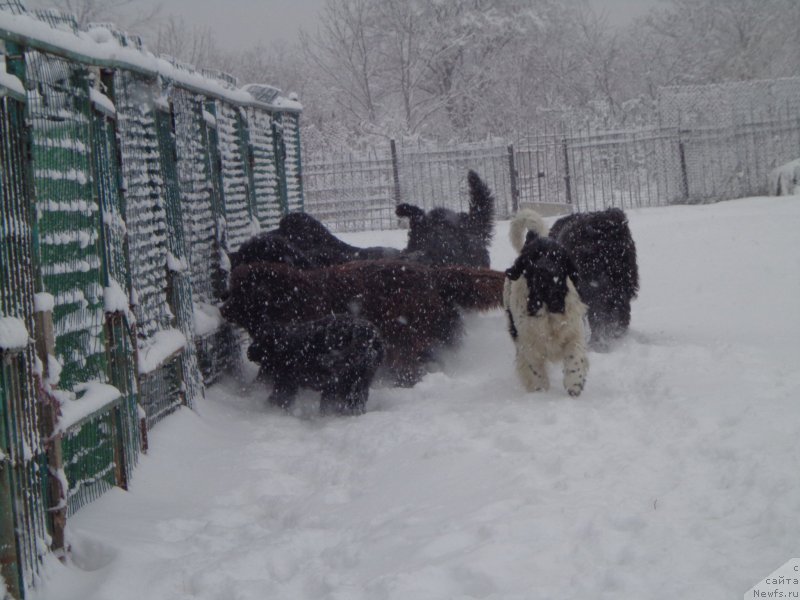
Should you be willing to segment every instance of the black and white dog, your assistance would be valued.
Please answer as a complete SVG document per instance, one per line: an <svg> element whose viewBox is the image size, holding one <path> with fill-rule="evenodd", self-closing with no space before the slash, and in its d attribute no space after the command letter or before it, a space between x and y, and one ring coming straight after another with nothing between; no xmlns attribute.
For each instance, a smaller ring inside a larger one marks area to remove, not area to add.
<svg viewBox="0 0 800 600"><path fill-rule="evenodd" d="M469 211L457 213L447 208L434 208L427 213L420 207L405 203L398 205L396 209L396 216L410 219L408 242L403 254L407 258L432 265L461 265L477 267L489 267L490 263L488 248L492 238L494 223L494 199L488 187L474 170L468 172L469 195Z"/></svg>
<svg viewBox="0 0 800 600"><path fill-rule="evenodd" d="M507 314L509 331L516 348L516 371L526 390L531 392L549 389L548 362L560 362L563 366L563 384L570 396L578 396L584 388L589 365L586 353L583 319L586 309L577 292L575 283L579 279L575 265L567 250L556 241L548 237L547 227L539 214L532 210L522 209L511 222L510 235L512 245L519 254L513 265L506 272L503 295L503 304Z"/></svg>
<svg viewBox="0 0 800 600"><path fill-rule="evenodd" d="M273 390L269 398L270 403L286 409L291 406L300 387L308 387L321 393L320 412L354 415L364 413L371 382L384 357L384 345L378 329L368 321L348 315L330 315L320 319L293 324L262 322L256 331L250 332L254 339L247 352L248 359L261 365L261 373L272 378Z"/></svg>
<svg viewBox="0 0 800 600"><path fill-rule="evenodd" d="M572 214L558 219L550 229L549 236L560 243L570 254L579 275L576 285L581 298L588 308L587 314L591 332L591 347L600 350L605 349L611 341L623 335L629 327L631 316L631 301L636 297L639 287L638 270L635 245L625 213L620 208L610 208L602 211Z"/></svg>

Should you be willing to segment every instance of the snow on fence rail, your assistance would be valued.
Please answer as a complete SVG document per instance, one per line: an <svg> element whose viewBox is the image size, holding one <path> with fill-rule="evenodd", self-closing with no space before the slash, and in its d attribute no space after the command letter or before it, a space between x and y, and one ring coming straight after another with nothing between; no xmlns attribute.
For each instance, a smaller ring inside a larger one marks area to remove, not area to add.
<svg viewBox="0 0 800 600"><path fill-rule="evenodd" d="M0 369L0 577L13 598L21 598L37 583L44 554L63 551L66 519L113 486L126 487L146 441L146 430L182 405L191 406L207 385L239 360L239 333L223 322L215 308L226 285L228 254L255 231L272 227L286 211L303 209L302 169L298 118L303 107L271 87L252 84L240 89L235 80L150 54L139 39L104 24L81 32L72 17L51 11L30 13L19 1L0 2L0 185L0 322L14 324L14 335L3 333Z"/></svg>
<svg viewBox="0 0 800 600"><path fill-rule="evenodd" d="M466 173L473 168L485 179L495 194L497 213L502 219L522 204L557 204L574 211L596 210L615 205L624 208L703 202L766 193L771 170L800 156L800 97L791 102L782 101L769 106L769 98L756 108L739 103L740 110L725 112L725 119L699 124L687 116L682 125L675 114L681 107L688 112L691 104L664 103L670 112L662 121L670 125L621 131L602 131L554 126L519 133L513 143L497 142L443 146L408 146L392 141L383 147L357 153L321 151L304 156L304 175L307 211L320 218L334 230L388 229L400 226L393 209L398 202L410 202L424 207L441 206L463 211L467 201ZM704 86L697 93L709 94Z"/></svg>

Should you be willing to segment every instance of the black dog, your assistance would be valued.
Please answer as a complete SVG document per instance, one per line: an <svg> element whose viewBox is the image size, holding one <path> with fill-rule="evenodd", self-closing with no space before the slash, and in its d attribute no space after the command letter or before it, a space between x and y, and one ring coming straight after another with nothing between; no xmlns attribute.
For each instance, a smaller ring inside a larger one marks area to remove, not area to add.
<svg viewBox="0 0 800 600"><path fill-rule="evenodd" d="M229 295L220 309L224 318L246 329L253 339L261 339L264 323L298 324L323 318L332 314L350 314L369 320L381 332L386 354L383 367L398 385L412 386L423 376L425 364L442 348L456 344L463 327L461 310L488 310L501 306L504 277L502 273L485 269L453 265L437 267L413 262L379 260L353 262L317 269L303 270L279 263L253 263L239 266L231 272Z"/></svg>
<svg viewBox="0 0 800 600"><path fill-rule="evenodd" d="M261 323L247 352L248 359L260 364L262 373L271 376L274 386L268 402L283 408L289 408L293 402L299 387L304 386L321 392L321 412L355 415L364 413L371 381L384 356L383 342L376 327L366 320L346 315L330 315L320 319L295 324Z"/></svg>
<svg viewBox="0 0 800 600"><path fill-rule="evenodd" d="M490 263L488 248L492 238L494 223L494 199L488 187L473 170L467 175L470 191L470 208L468 213L459 213L443 208L435 208L426 214L421 208L408 204L399 204L396 209L397 216L410 218L408 245L404 250L381 246L362 248L350 245L337 238L325 226L312 216L301 212L290 213L282 218L277 228L250 238L229 256L232 270L239 265L260 262L279 262L303 269L319 268L360 260L399 259L436 265L458 265L488 267Z"/></svg>
<svg viewBox="0 0 800 600"><path fill-rule="evenodd" d="M261 261L284 263L300 269L307 269L315 267L310 256L309 257L294 244L276 230L261 233L243 242L237 251L230 254L231 270L242 264L248 264Z"/></svg>
<svg viewBox="0 0 800 600"><path fill-rule="evenodd" d="M409 204L399 204L396 209L396 216L410 218L410 225L407 248L403 252L408 258L433 265L460 265L480 267L489 267L490 261L488 248L492 238L494 223L494 199L489 189L475 171L468 171L468 181L470 193L469 212L457 213L447 208L434 208L426 214L422 208Z"/></svg>
<svg viewBox="0 0 800 600"><path fill-rule="evenodd" d="M337 238L319 221L307 213L295 212L283 217L276 229L256 235L243 243L236 252L229 255L232 269L239 265L257 262L279 262L303 269L319 268L357 260L365 260L396 257L401 253L398 249L386 247L375 247L361 248L350 245Z"/></svg>
<svg viewBox="0 0 800 600"><path fill-rule="evenodd" d="M638 270L635 245L625 213L620 208L610 208L602 211L572 214L557 220L550 229L549 236L559 242L570 254L578 272L576 286L583 302L587 305L593 347L602 349L610 340L622 336L628 329L631 317L631 301L636 297L639 287Z"/></svg>

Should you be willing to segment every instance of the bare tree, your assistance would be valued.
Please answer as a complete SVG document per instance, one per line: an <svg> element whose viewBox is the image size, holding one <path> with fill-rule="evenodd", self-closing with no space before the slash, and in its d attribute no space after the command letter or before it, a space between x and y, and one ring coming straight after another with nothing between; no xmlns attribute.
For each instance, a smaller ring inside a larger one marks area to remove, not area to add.
<svg viewBox="0 0 800 600"><path fill-rule="evenodd" d="M357 127L367 129L375 128L378 124L382 100L386 92L380 88L379 76L382 68L376 50L379 44L380 29L376 26L377 9L375 0L328 0L320 19L319 28L315 36L301 33L301 43L307 59L327 85L347 119Z"/></svg>
<svg viewBox="0 0 800 600"><path fill-rule="evenodd" d="M241 81L249 83L263 83L280 88L285 94L297 93L302 99L310 89L312 80L301 49L298 45L281 40L267 45L260 44L243 52L228 55L224 62L226 69L237 76Z"/></svg>
<svg viewBox="0 0 800 600"><path fill-rule="evenodd" d="M648 36L647 43L659 46L659 54L650 53L657 61L653 66L660 70L662 79L670 83L705 83L779 76L798 75L797 64L782 60L792 46L786 42L792 39L797 40L797 32L800 25L800 11L796 0L667 0L664 7L657 11L644 21Z"/></svg>
<svg viewBox="0 0 800 600"><path fill-rule="evenodd" d="M171 16L159 26L154 40L151 41L152 50L158 54L165 54L198 67L220 68L221 64L225 62L212 29L208 26L190 26L181 18Z"/></svg>

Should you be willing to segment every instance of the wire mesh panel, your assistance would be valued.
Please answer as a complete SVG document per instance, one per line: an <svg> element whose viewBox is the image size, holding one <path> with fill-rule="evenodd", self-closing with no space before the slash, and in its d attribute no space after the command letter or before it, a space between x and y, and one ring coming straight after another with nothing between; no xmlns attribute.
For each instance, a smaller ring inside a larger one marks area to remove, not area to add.
<svg viewBox="0 0 800 600"><path fill-rule="evenodd" d="M273 127L272 116L267 111L252 107L247 109L247 120L249 128L249 138L252 151L252 170L256 211L261 228L266 230L273 229L286 211L286 207L282 202L280 187L276 162L275 140L273 134Z"/></svg>
<svg viewBox="0 0 800 600"><path fill-rule="evenodd" d="M753 113L748 121L742 122L737 126L732 143L737 148L739 172L743 172L742 179L748 183L746 190L747 195L768 194L768 178L771 171L780 166L797 158L800 154L800 105L793 109L789 105L768 115Z"/></svg>
<svg viewBox="0 0 800 600"><path fill-rule="evenodd" d="M22 1L23 0L0 0L0 10L11 12L13 14L23 14L27 11Z"/></svg>
<svg viewBox="0 0 800 600"><path fill-rule="evenodd" d="M165 206L167 221L167 240L168 254L167 269L169 304L175 317L175 323L186 341L186 346L179 358L184 399L187 405L191 407L194 401L203 396L203 386L198 368L197 358L194 343L194 312L191 283L191 273L189 267L186 246L186 236L183 229L183 218L177 172L177 163L174 124L171 107L166 105L170 110L159 110L156 115L161 173L164 182Z"/></svg>
<svg viewBox="0 0 800 600"><path fill-rule="evenodd" d="M563 133L545 130L539 133L528 132L514 144L516 172L520 203L568 203L565 154L566 141Z"/></svg>
<svg viewBox="0 0 800 600"><path fill-rule="evenodd" d="M37 51L26 55L26 74L29 86L28 108L32 129L32 160L38 212L39 248L43 289L54 296L53 316L56 358L63 367L50 383L58 386L62 402L74 402L80 384L93 381L107 382L109 371L105 303L105 291L111 283L112 272L125 282L126 260L123 250L104 243L114 226L113 194L118 190L117 177L104 175L111 168L103 161L116 154L109 150L114 141L91 107L89 69ZM132 427L128 428L126 451L116 449L109 462L82 460L95 452L96 423L92 420L70 425L64 436L63 452L69 511L73 511L101 494L121 479L104 475L134 462L139 443ZM115 371L128 394L124 406L129 415L135 415L135 388L129 383L133 371L129 363L125 372ZM111 406L98 413L98 419L111 419ZM95 141L99 144L99 152L92 152ZM103 208L109 211L104 219Z"/></svg>
<svg viewBox="0 0 800 600"><path fill-rule="evenodd" d="M570 132L565 150L569 166L569 201L580 211L600 210L613 206L624 208L664 205L680 198L680 170L674 167L677 157L677 139L674 131L651 130L596 133L586 131Z"/></svg>
<svg viewBox="0 0 800 600"><path fill-rule="evenodd" d="M102 220L101 234L103 253L105 295L119 297L119 306L109 297L105 307L106 315L106 346L108 354L108 380L121 392L122 400L115 412L119 415L119 431L122 453L117 458L122 470L122 480L128 481L137 462L140 448L140 438L138 428L138 388L136 380L136 347L133 318L128 309L131 296L131 277L129 264L124 201L120 188L119 156L116 138L116 125L114 117L99 110L94 110L92 121L93 141L92 153L95 184L101 208ZM77 509L76 503L72 503L71 510Z"/></svg>
<svg viewBox="0 0 800 600"><path fill-rule="evenodd" d="M220 250L218 240L217 223L221 209L212 179L211 153L207 128L215 126L213 118L204 108L205 98L177 87L172 94L176 135L177 174L182 207L186 250L191 276L195 302L214 303L222 287L220 269Z"/></svg>
<svg viewBox="0 0 800 600"><path fill-rule="evenodd" d="M70 484L67 496L67 512L70 516L87 504L98 498L118 483L120 474L117 469L120 464L116 452L121 405L117 402L69 428L62 437L62 450L65 456L64 471L67 480Z"/></svg>
<svg viewBox="0 0 800 600"><path fill-rule="evenodd" d="M425 148L401 147L399 165L401 194L403 201L418 205L428 210L434 207L445 207L457 211L467 211L469 198L466 175L469 169L475 170L494 193L496 214L502 218L509 214L512 195L507 145L483 144L466 144L452 147L435 149Z"/></svg>
<svg viewBox="0 0 800 600"><path fill-rule="evenodd" d="M0 556L3 560L0 572L13 589L33 586L40 571L42 560L50 541L45 515L49 504L41 474L47 470L47 462L37 429L36 408L33 402L36 388L32 380L33 348L26 348L14 353L0 348L0 452L0 505L3 509L0 519Z"/></svg>
<svg viewBox="0 0 800 600"><path fill-rule="evenodd" d="M91 115L89 97L88 71L60 58L30 51L26 56L27 80L29 85L28 106L33 138L32 153L35 189L37 201L40 255L42 266L43 288L56 298L53 312L56 340L56 356L63 366L60 383L61 389L72 390L77 383L94 380L105 380L106 365L103 327L104 323L102 261L99 240L100 208L94 196L91 168Z"/></svg>
<svg viewBox="0 0 800 600"><path fill-rule="evenodd" d="M794 113L787 110L740 113L736 122L730 126L695 128L679 132L685 181L685 200L692 202L700 202L762 194L768 191L768 174L775 168L796 158L800 152L800 111Z"/></svg>
<svg viewBox="0 0 800 600"><path fill-rule="evenodd" d="M302 211L304 207L303 196L301 155L299 120L299 115L295 113L283 113L281 120L283 135L284 153L283 157L285 177L286 205L288 212Z"/></svg>
<svg viewBox="0 0 800 600"><path fill-rule="evenodd" d="M222 244L225 224L222 214L220 155L217 143L217 119L207 108L215 109L214 103L208 103L205 97L180 88L173 88L172 93L176 147L176 168L183 225L184 240L193 300L193 315L198 316L218 314L216 307L227 284L227 257ZM193 332L197 364L204 383L208 385L216 381L223 372L235 364L238 352L228 327L219 319L195 318Z"/></svg>
<svg viewBox="0 0 800 600"><path fill-rule="evenodd" d="M167 302L167 286L165 274L168 255L165 203L153 102L148 100L158 94L155 81L148 81L128 72L117 71L114 83L114 99L118 116L118 132L122 162L122 175L128 233L135 311L139 338L144 339L152 337L156 332L170 327L172 315Z"/></svg>
<svg viewBox="0 0 800 600"><path fill-rule="evenodd" d="M174 342L181 336L160 334L174 332L175 314L170 306L167 273L170 256L167 210L167 196L161 162L155 99L160 96L160 90L155 80L124 71L116 71L114 77L114 100L117 112L117 126L120 149L131 271L133 302L136 321L140 376L162 368L162 362L182 348ZM145 385L140 385L140 404L144 407L150 422L155 422L173 410L182 403L180 379L166 378L173 387L156 397L147 397ZM152 353L159 359L152 361L144 360ZM166 348L165 342L173 343L173 348Z"/></svg>
<svg viewBox="0 0 800 600"><path fill-rule="evenodd" d="M680 129L680 153L684 192L683 201L702 202L765 193L767 189L767 175L774 168L798 157L800 138L800 77L762 81L747 81L718 84L664 87L659 89L659 111L662 123Z"/></svg>
<svg viewBox="0 0 800 600"><path fill-rule="evenodd" d="M242 243L260 230L260 226L254 212L251 191L247 146L245 134L246 128L245 121L240 109L223 102L216 102L216 116L219 150L221 161L222 203L225 222L225 249L229 252L235 251Z"/></svg>
<svg viewBox="0 0 800 600"><path fill-rule="evenodd" d="M41 442L33 347L26 343L21 349L0 348L0 573L11 591L18 595L21 588L32 586L38 576L42 555L50 542L45 518L48 502L42 477L46 472L46 462ZM4 96L0 101L0 221L0 319L13 319L32 336L34 331L33 315L35 280L34 237L34 218L27 178L24 106L20 101Z"/></svg>
<svg viewBox="0 0 800 600"><path fill-rule="evenodd" d="M359 154L353 153L329 154L325 156L306 157L304 164L304 198L306 211L322 221L334 231L357 231L373 229L393 229L398 227L398 220L395 214L393 167L388 151L382 155L373 151Z"/></svg>
<svg viewBox="0 0 800 600"><path fill-rule="evenodd" d="M43 289L54 296L53 318L56 357L63 368L51 383L60 387L62 401L71 401L79 384L91 381L108 382L105 328L103 254L100 239L102 221L94 179L91 148L93 119L89 95L89 70L60 58L36 52L26 54L27 80L29 85L28 108L32 129L32 154L38 214L39 244ZM81 506L87 495L94 498L114 484L102 483L96 472L83 469L98 466L81 464L81 468L69 470L67 481L70 507ZM79 445L86 435L78 425L67 434L79 441L65 446L64 457L66 466L80 463L80 456L92 450Z"/></svg>
<svg viewBox="0 0 800 600"><path fill-rule="evenodd" d="M182 368L179 359L176 358L164 364L159 368L139 375L140 401L146 416L146 421L148 429L155 425L182 405L184 401L181 391L181 380Z"/></svg>

